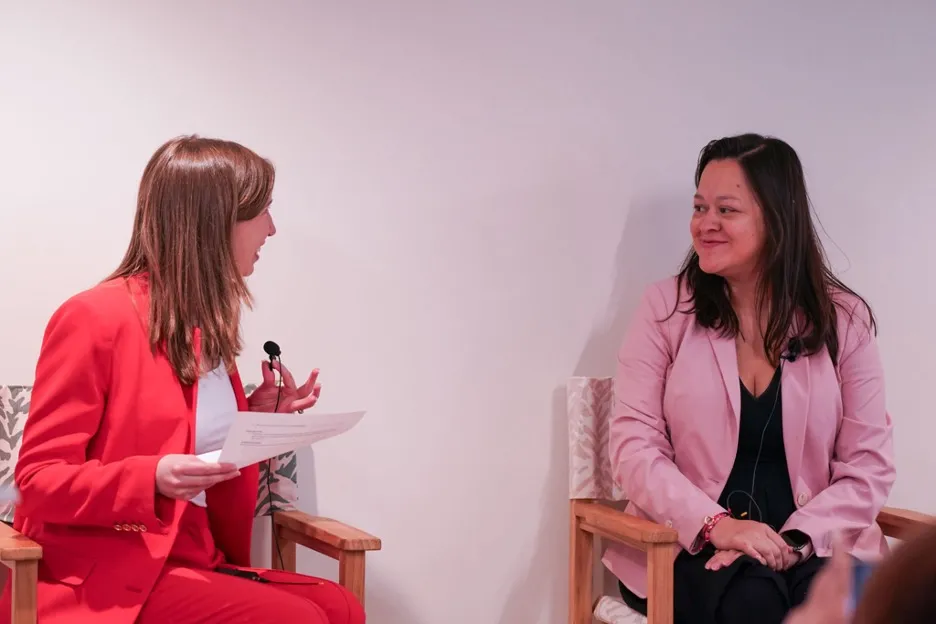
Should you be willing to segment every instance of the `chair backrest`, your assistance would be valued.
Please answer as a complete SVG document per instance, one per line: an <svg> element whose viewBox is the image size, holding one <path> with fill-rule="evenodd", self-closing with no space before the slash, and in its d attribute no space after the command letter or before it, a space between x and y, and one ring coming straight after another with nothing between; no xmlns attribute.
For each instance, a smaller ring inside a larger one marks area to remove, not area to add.
<svg viewBox="0 0 936 624"><path fill-rule="evenodd" d="M613 379L609 377L572 377L567 382L567 407L569 431L569 499L595 499L611 501L620 501L626 498L625 493L613 480L609 452L609 421L613 400Z"/></svg>
<svg viewBox="0 0 936 624"><path fill-rule="evenodd" d="M6 386L0 385L0 485L12 485L14 481L14 470L19 454L24 426L28 416L32 386ZM274 511L295 510L298 499L298 480L297 457L294 451L260 463L260 483L255 511L257 517L269 515ZM5 503L0 506L0 521L12 524L15 507L13 503ZM250 384L244 388L248 394L257 386Z"/></svg>

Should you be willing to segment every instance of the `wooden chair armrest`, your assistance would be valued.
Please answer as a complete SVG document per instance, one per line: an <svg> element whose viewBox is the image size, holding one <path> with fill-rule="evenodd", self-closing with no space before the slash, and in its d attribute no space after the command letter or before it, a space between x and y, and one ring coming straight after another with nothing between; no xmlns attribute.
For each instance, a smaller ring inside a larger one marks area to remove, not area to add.
<svg viewBox="0 0 936 624"><path fill-rule="evenodd" d="M42 547L27 537L21 534L6 523L0 522L0 560L12 569L17 561L39 561L42 557Z"/></svg>
<svg viewBox="0 0 936 624"><path fill-rule="evenodd" d="M884 507L877 517L877 522L886 536L892 537L903 540L907 540L926 528L936 525L936 516L905 509Z"/></svg>
<svg viewBox="0 0 936 624"><path fill-rule="evenodd" d="M580 525L583 530L620 542L626 543L647 552L649 546L655 544L674 544L678 542L678 534L676 530L629 514L597 501L576 500L573 507L574 513L580 520Z"/></svg>
<svg viewBox="0 0 936 624"><path fill-rule="evenodd" d="M37 617L38 566L42 556L42 547L4 522L0 522L0 561L10 569L12 575L11 592L11 608L9 621L13 624L36 624Z"/></svg>
<svg viewBox="0 0 936 624"><path fill-rule="evenodd" d="M292 511L280 511L274 513L274 523L283 537L299 544L323 552L319 546L323 545L330 550L352 552L381 550L381 540L363 531L332 519L314 516L298 510Z"/></svg>
<svg viewBox="0 0 936 624"><path fill-rule="evenodd" d="M274 528L272 560L274 569L282 569L295 572L296 566L296 544L301 545L338 561L339 565L339 584L349 590L363 605L365 600L365 556L367 551L381 550L381 540L363 531L332 519L313 516L299 510L274 512L273 517ZM281 545L280 538L286 543Z"/></svg>

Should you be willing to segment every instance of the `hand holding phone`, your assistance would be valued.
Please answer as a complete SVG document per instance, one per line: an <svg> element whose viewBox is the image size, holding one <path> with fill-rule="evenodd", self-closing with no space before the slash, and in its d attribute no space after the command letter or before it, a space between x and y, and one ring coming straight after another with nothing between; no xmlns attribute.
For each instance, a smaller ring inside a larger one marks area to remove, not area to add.
<svg viewBox="0 0 936 624"><path fill-rule="evenodd" d="M805 602L793 610L783 624L846 624L850 622L865 583L872 573L872 566L849 555L836 540L833 544L833 557L827 561L813 579Z"/></svg>
<svg viewBox="0 0 936 624"><path fill-rule="evenodd" d="M861 599L861 595L868 580L876 567L872 564L852 557L851 572L851 589L849 593L847 608L847 612L850 616L854 612Z"/></svg>

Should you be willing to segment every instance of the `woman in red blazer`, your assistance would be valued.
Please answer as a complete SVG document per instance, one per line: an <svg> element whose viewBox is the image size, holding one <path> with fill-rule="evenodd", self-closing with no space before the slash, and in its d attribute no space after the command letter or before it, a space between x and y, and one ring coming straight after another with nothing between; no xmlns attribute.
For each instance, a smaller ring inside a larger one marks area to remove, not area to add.
<svg viewBox="0 0 936 624"><path fill-rule="evenodd" d="M21 496L13 525L43 547L38 590L39 621L45 624L87 622L99 624L300 622L320 624L361 624L366 618L354 596L333 582L298 574L250 568L251 531L258 488L258 466L244 468L202 461L196 455L221 447L233 412L246 409L290 412L313 406L318 396L317 371L299 388L286 368L281 368L283 387L277 389L272 372L263 364L264 383L246 398L235 364L240 348L240 308L251 300L244 278L251 274L263 243L276 232L269 210L275 175L273 165L239 144L186 136L166 143L153 156L143 174L130 246L119 268L104 283L71 297L56 310L47 326L38 361L30 410L15 475ZM0 614L10 614L8 584ZM230 574L241 569L258 573L255 579Z"/></svg>

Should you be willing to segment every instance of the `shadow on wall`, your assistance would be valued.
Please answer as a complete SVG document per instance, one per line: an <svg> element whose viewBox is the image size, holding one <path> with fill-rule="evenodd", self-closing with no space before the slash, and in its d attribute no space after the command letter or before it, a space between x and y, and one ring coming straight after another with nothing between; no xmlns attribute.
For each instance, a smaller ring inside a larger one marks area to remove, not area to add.
<svg viewBox="0 0 936 624"><path fill-rule="evenodd" d="M661 193L645 199L635 200L631 205L615 258L611 295L604 314L587 341L574 372L576 376L611 376L615 374L617 352L645 288L652 282L675 274L690 245L689 222L691 215L691 199L682 195ZM606 572L599 559L604 548L601 540L596 540L594 575L596 582L594 599L601 594L617 596L617 584L610 572Z"/></svg>
<svg viewBox="0 0 936 624"><path fill-rule="evenodd" d="M569 544L567 539L556 540L556 536L567 536L568 516L566 505L568 498L567 477L563 480L562 475L568 475L568 433L566 410L566 394L564 386L553 390L551 417L551 443L549 469L544 481L546 485L540 496L541 519L532 547L533 551L527 572L509 591L499 624L535 623L563 621L565 613L557 614L548 612L555 601L544 597L562 596L567 593L567 576L563 573L550 575L545 572L555 569L565 570L563 563L568 561Z"/></svg>
<svg viewBox="0 0 936 624"><path fill-rule="evenodd" d="M632 316L646 287L652 282L675 274L690 245L689 222L691 215L691 198L673 193L661 194L632 202L617 251L611 295L605 313L587 341L574 372L575 376L609 376L614 374L617 352Z"/></svg>
<svg viewBox="0 0 936 624"><path fill-rule="evenodd" d="M631 205L613 269L612 293L603 317L586 344L573 374L603 376L613 374L616 352L630 318L646 284L674 273L687 249L691 205L687 197L662 194L647 200L638 200ZM527 573L510 590L498 624L533 623L560 621L566 617L565 607L560 614L548 612L557 602L543 597L568 596L568 575L568 433L565 385L553 389L549 472L543 481L547 484L540 497L541 516ZM544 573L555 569L551 576Z"/></svg>
<svg viewBox="0 0 936 624"><path fill-rule="evenodd" d="M615 355L627 325L646 285L675 272L688 246L688 223L691 205L687 197L662 194L646 200L637 200L631 205L616 256L610 299L603 316L588 339L573 373L577 375L607 376L614 373ZM541 520L530 549L531 554L527 571L509 590L499 624L534 623L559 621L566 617L565 606L560 613L549 612L558 603L550 597L562 596L564 605L568 590L567 564L568 560L568 435L565 384L552 391L550 458L539 503ZM393 622L417 623L421 619L396 597L392 584L374 574L367 579L367 607L374 612L394 614ZM299 504L301 508L313 514L316 503L313 453L309 451L299 456L303 489L308 493ZM301 571L328 577L334 575L333 565L310 553L299 557Z"/></svg>
<svg viewBox="0 0 936 624"><path fill-rule="evenodd" d="M367 612L381 614L385 617L392 613L392 619L386 620L386 624L419 624L425 621L400 597L397 582L378 574L370 574L366 573L365 598ZM318 515L318 502L314 447L299 450L299 477L304 494L297 503L298 508L312 515ZM338 581L338 565L335 560L306 548L298 547L297 552L297 571L333 581ZM368 553L365 566L373 566L374 557L379 557L388 547L395 548L400 546L384 543L383 550L375 553ZM266 557L270 557L271 552L269 536L264 542L266 550ZM268 517L265 524L267 537L271 530Z"/></svg>

